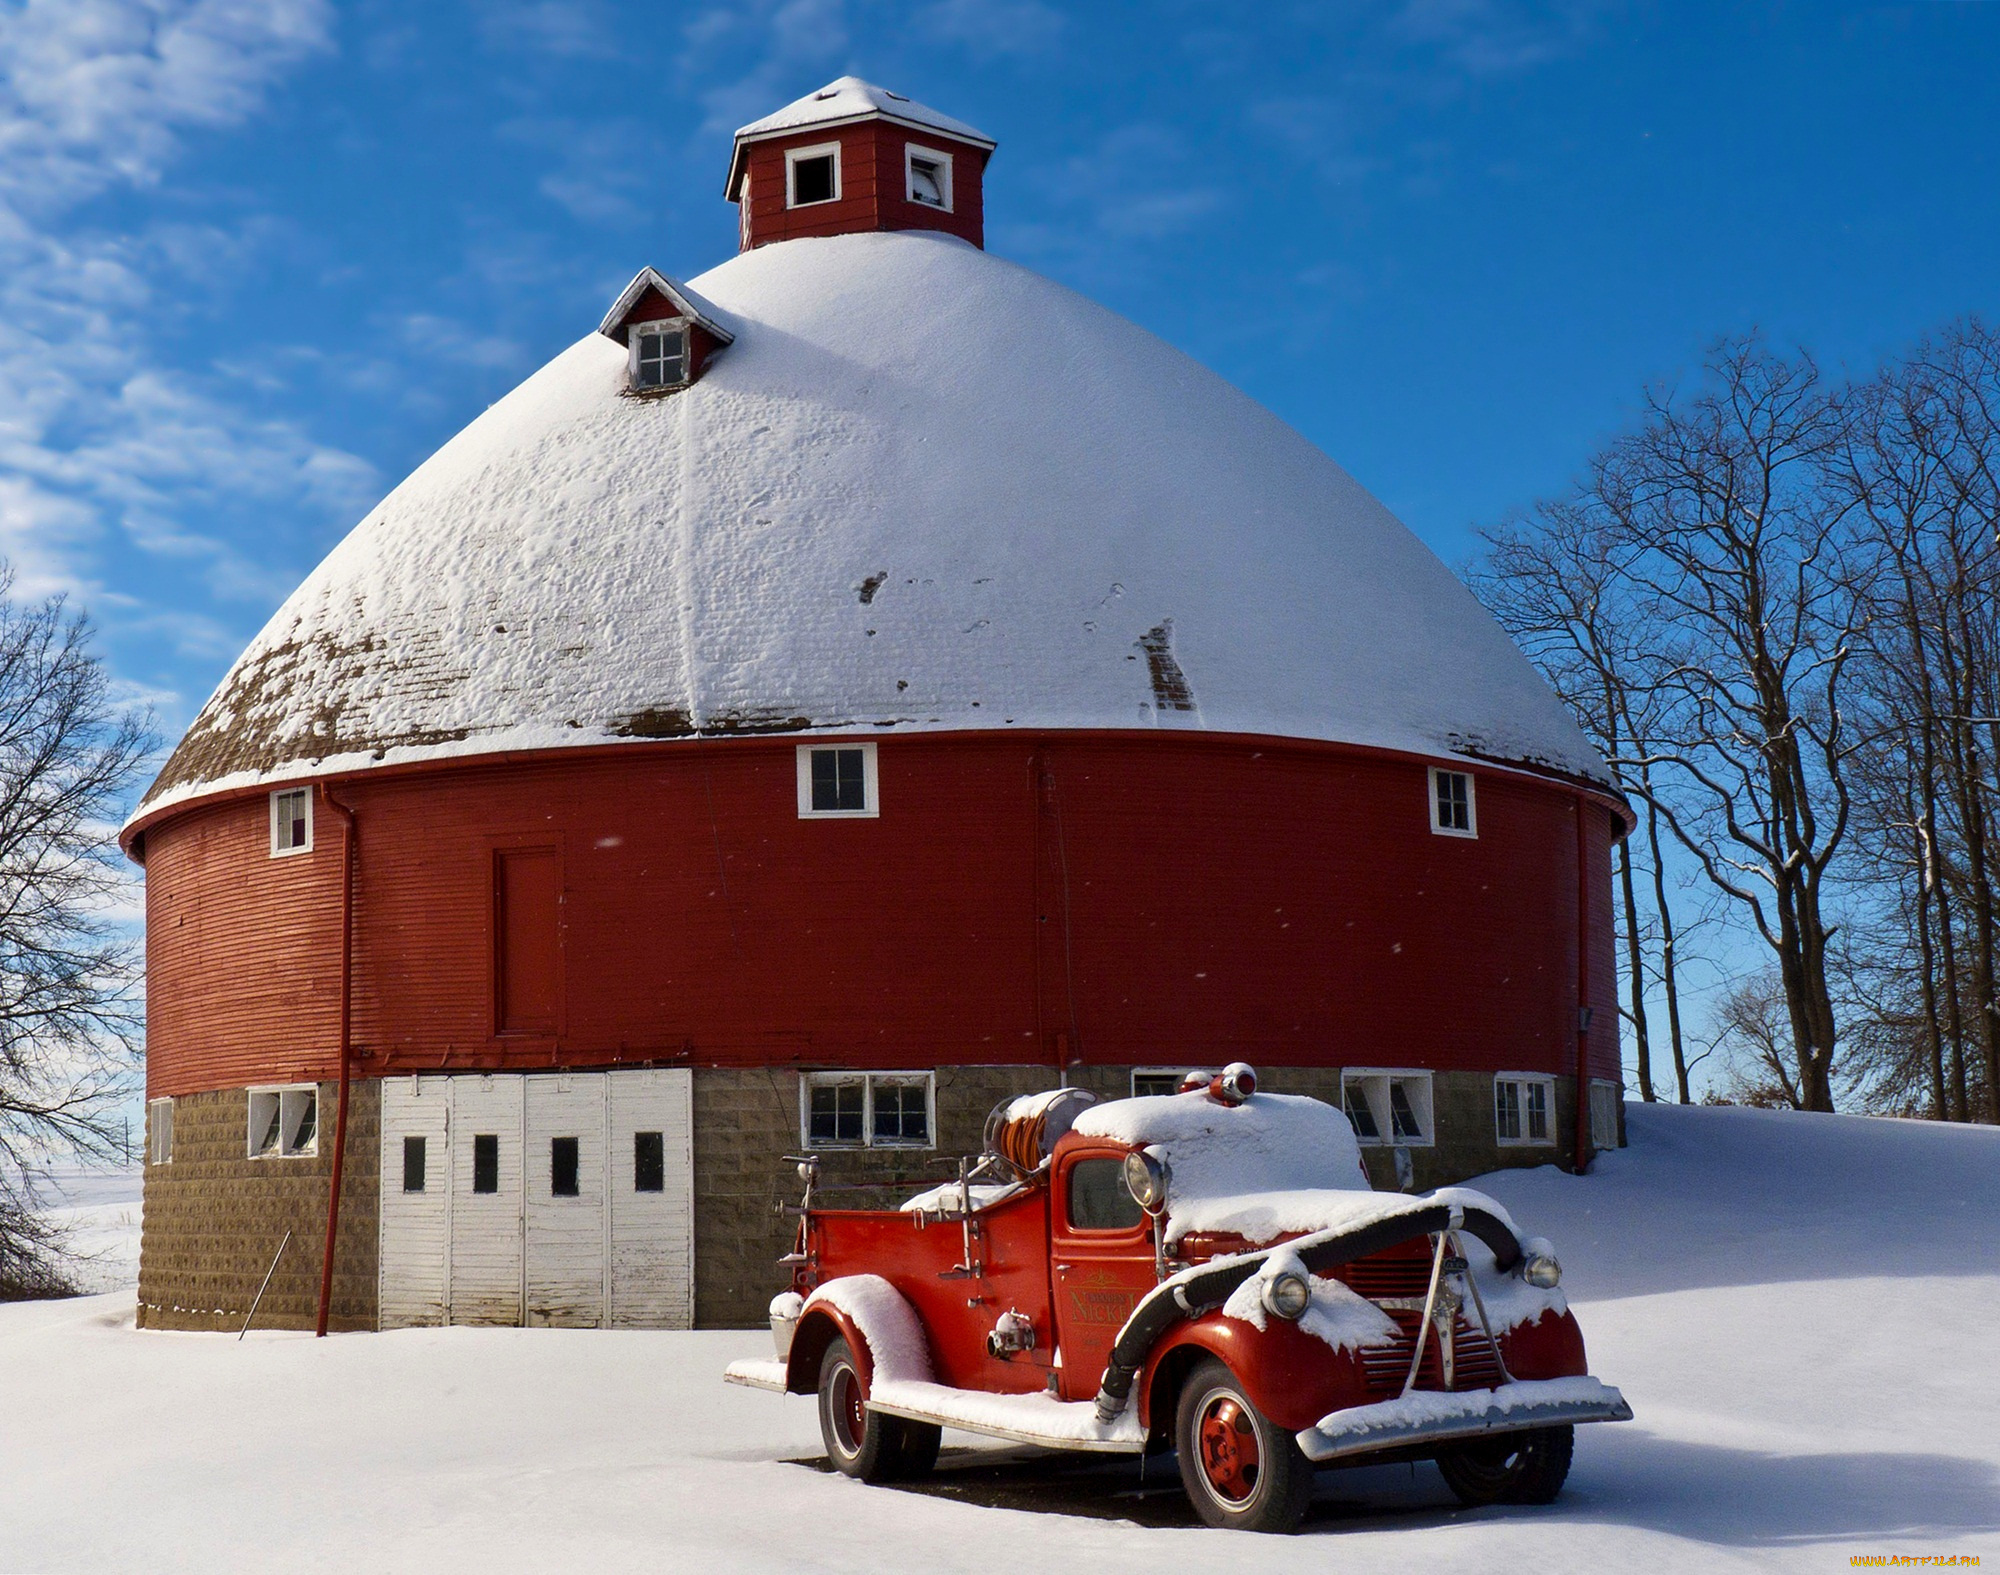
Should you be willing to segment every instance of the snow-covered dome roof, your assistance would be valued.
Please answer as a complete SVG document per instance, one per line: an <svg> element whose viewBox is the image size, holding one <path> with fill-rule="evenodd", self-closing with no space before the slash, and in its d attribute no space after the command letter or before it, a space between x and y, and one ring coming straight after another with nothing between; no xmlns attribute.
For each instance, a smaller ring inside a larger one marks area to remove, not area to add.
<svg viewBox="0 0 2000 1575"><path fill-rule="evenodd" d="M944 235L907 231L795 240L746 252L692 282L736 335L696 384L665 399L629 396L624 350L596 333L573 345L475 420L382 501L282 605L202 709L138 812L217 789L384 763L607 742L741 733L1188 727L1513 760L1602 779L1604 768L1563 707L1488 615L1430 552L1347 474L1282 421L1162 340L1049 280Z"/></svg>

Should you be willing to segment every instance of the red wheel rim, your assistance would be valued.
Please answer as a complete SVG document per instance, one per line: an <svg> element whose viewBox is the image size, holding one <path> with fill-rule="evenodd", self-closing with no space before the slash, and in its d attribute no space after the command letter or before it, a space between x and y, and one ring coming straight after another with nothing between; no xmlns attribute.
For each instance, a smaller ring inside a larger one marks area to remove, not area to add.
<svg viewBox="0 0 2000 1575"><path fill-rule="evenodd" d="M865 1428L865 1404L858 1376L850 1366L842 1365L834 1375L831 1397L831 1410L844 1452L850 1455L858 1452Z"/></svg>
<svg viewBox="0 0 2000 1575"><path fill-rule="evenodd" d="M1260 1459L1256 1429L1245 1405L1232 1395L1217 1394L1204 1403L1197 1426L1197 1440L1204 1478L1213 1493L1221 1500L1238 1506L1252 1498L1258 1477Z"/></svg>

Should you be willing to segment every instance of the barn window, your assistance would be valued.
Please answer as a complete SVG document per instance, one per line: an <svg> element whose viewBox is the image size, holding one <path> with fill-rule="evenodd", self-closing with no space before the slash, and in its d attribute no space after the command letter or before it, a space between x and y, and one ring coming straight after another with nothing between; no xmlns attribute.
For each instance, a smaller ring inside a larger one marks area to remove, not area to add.
<svg viewBox="0 0 2000 1575"><path fill-rule="evenodd" d="M1473 778L1469 773L1432 768L1430 772L1431 788L1431 826L1435 834L1472 838L1477 836Z"/></svg>
<svg viewBox="0 0 2000 1575"><path fill-rule="evenodd" d="M312 791L309 787L275 792L270 795L270 850L272 858L310 852L312 848L313 820L312 813Z"/></svg>
<svg viewBox="0 0 2000 1575"><path fill-rule="evenodd" d="M551 1138L550 1185L551 1195L558 1197L575 1197L579 1195L579 1139L573 1135Z"/></svg>
<svg viewBox="0 0 2000 1575"><path fill-rule="evenodd" d="M478 1194L498 1194L498 1134L476 1134L473 1139L473 1193Z"/></svg>
<svg viewBox="0 0 2000 1575"><path fill-rule="evenodd" d="M663 1133L656 1131L643 1131L634 1133L634 1191L640 1193L664 1193L665 1162Z"/></svg>
<svg viewBox="0 0 2000 1575"><path fill-rule="evenodd" d="M873 743L797 747L798 814L802 818L873 818L880 815L876 747Z"/></svg>
<svg viewBox="0 0 2000 1575"><path fill-rule="evenodd" d="M1554 1081L1552 1077L1536 1074L1502 1073L1494 1078L1496 1137L1501 1146L1550 1146L1554 1141Z"/></svg>
<svg viewBox="0 0 2000 1575"><path fill-rule="evenodd" d="M688 331L685 323L677 320L633 324L629 340L629 369L634 389L669 389L683 386L689 381Z"/></svg>
<svg viewBox="0 0 2000 1575"><path fill-rule="evenodd" d="M147 1106L148 1122L147 1130L148 1162L154 1165L170 1164L173 1156L173 1131L174 1101L170 1097L149 1101Z"/></svg>
<svg viewBox="0 0 2000 1575"><path fill-rule="evenodd" d="M952 187L952 159L950 154L909 144L906 148L906 198L910 203L949 212L953 210Z"/></svg>
<svg viewBox="0 0 2000 1575"><path fill-rule="evenodd" d="M310 1084L248 1089L248 1152L251 1157L306 1157L317 1153L317 1085Z"/></svg>
<svg viewBox="0 0 2000 1575"><path fill-rule="evenodd" d="M1174 1095L1180 1093L1184 1079L1191 1075L1198 1075L1198 1069L1165 1067L1142 1067L1134 1069L1131 1075L1131 1095L1135 1097Z"/></svg>
<svg viewBox="0 0 2000 1575"><path fill-rule="evenodd" d="M403 1140L402 1171L402 1191L406 1193L423 1193L426 1189L426 1138L421 1135L406 1135Z"/></svg>
<svg viewBox="0 0 2000 1575"><path fill-rule="evenodd" d="M803 1138L808 1147L932 1147L935 1118L935 1075L927 1072L863 1073L808 1073L801 1083L801 1124Z"/></svg>
<svg viewBox="0 0 2000 1575"><path fill-rule="evenodd" d="M499 1034L555 1035L559 1027L561 988L560 918L561 888L560 855L555 848L499 848L494 854L494 971L495 1031Z"/></svg>
<svg viewBox="0 0 2000 1575"><path fill-rule="evenodd" d="M1430 1146L1434 1141L1431 1075L1425 1071L1393 1069L1357 1069L1343 1073L1342 1102L1361 1145Z"/></svg>
<svg viewBox="0 0 2000 1575"><path fill-rule="evenodd" d="M834 143L789 150L786 155L787 208L795 208L838 200L841 194L839 145Z"/></svg>

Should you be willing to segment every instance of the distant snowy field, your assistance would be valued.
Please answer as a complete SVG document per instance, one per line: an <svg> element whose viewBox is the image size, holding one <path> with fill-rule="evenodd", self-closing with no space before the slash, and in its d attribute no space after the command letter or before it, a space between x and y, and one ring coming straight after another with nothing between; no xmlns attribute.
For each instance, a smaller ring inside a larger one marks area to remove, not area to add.
<svg viewBox="0 0 2000 1575"><path fill-rule="evenodd" d="M1630 1106L1632 1144L1583 1181L1544 1168L1481 1183L1559 1248L1596 1372L1625 1389L1638 1420L1581 1430L1568 1491L1549 1509L1457 1509L1430 1466L1325 1473L1305 1534L1287 1543L1196 1528L1156 1461L1144 1488L1132 1463L1082 1464L957 1443L930 1493L865 1487L822 1472L812 1403L722 1386L723 1364L769 1348L761 1334L445 1330L339 1337L135 1333L130 1289L79 1301L0 1306L0 1572L284 1568L503 1572L517 1570L1173 1570L1368 1569L1589 1571L1848 1568L1850 1555L2000 1554L2000 1131L1836 1117ZM73 1220L109 1262L137 1216L131 1180L67 1181Z"/></svg>

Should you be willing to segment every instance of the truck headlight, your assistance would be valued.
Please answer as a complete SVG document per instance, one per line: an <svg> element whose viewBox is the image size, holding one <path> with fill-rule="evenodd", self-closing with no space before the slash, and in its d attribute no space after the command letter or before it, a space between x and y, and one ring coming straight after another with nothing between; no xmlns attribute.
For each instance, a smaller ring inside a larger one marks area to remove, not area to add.
<svg viewBox="0 0 2000 1575"><path fill-rule="evenodd" d="M1149 1151L1137 1150L1127 1154L1124 1161L1124 1178L1130 1194L1147 1214L1158 1214L1165 1206L1169 1181L1169 1169L1165 1162Z"/></svg>
<svg viewBox="0 0 2000 1575"><path fill-rule="evenodd" d="M1561 1265L1552 1252L1543 1251L1530 1254L1524 1258L1522 1272L1524 1280L1531 1285L1544 1290L1556 1289L1561 1279Z"/></svg>
<svg viewBox="0 0 2000 1575"><path fill-rule="evenodd" d="M1310 1286L1305 1276L1291 1270L1284 1270L1273 1276L1266 1282L1263 1292L1263 1303L1269 1311L1290 1321L1297 1321L1308 1308L1311 1298Z"/></svg>

